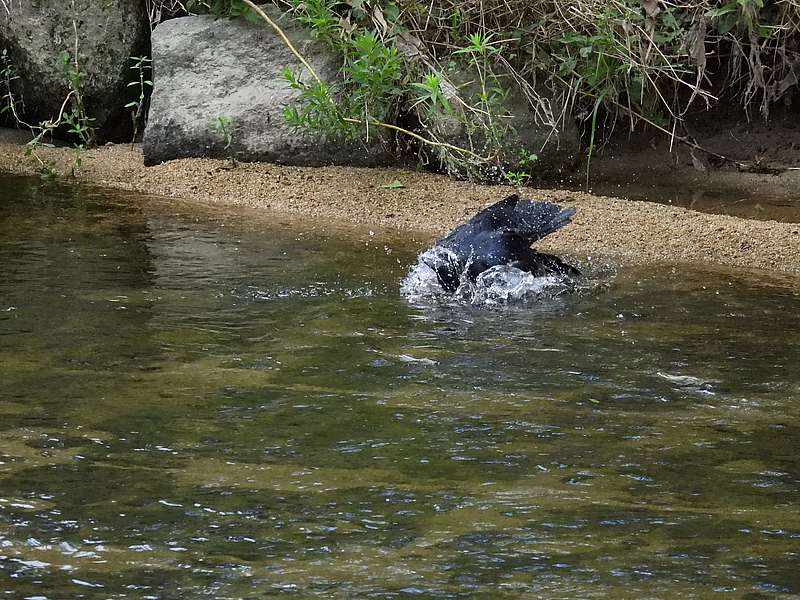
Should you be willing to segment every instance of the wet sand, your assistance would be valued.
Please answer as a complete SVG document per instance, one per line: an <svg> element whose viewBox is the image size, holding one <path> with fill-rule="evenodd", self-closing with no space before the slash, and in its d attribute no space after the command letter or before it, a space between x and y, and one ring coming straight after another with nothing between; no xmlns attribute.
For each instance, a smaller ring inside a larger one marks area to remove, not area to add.
<svg viewBox="0 0 800 600"><path fill-rule="evenodd" d="M404 230L418 236L434 238L465 219L480 208L516 190L512 187L479 185L410 170L337 167L300 168L259 163L230 165L227 161L204 159L180 160L145 168L139 146L111 145L83 152L75 181L148 194L183 199L203 204L262 209L300 217ZM578 209L573 223L535 246L541 250L573 257L579 261L602 259L622 264L675 263L699 263L800 274L800 224L750 220L728 216L707 214L670 206L596 196L580 192L524 188L523 193L534 198L551 200ZM36 175L40 164L25 153L24 146L7 134L0 136L0 171L23 175ZM38 152L45 162L53 161L58 172L69 172L76 152L70 149L42 148ZM384 187L398 181L403 187Z"/></svg>

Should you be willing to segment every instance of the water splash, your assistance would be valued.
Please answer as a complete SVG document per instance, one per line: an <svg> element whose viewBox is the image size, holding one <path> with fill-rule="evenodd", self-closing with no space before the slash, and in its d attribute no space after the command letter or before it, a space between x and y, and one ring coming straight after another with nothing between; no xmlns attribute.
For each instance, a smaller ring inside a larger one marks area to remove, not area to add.
<svg viewBox="0 0 800 600"><path fill-rule="evenodd" d="M456 291L451 295L444 291L434 270L428 264L457 259L449 249L435 246L420 255L401 284L401 294L412 303L429 302L455 301L476 306L501 306L527 304L555 297L573 289L576 285L569 277L557 275L537 277L529 273L507 265L491 267L479 275L474 283L463 276Z"/></svg>
<svg viewBox="0 0 800 600"><path fill-rule="evenodd" d="M416 262L410 269L408 274L401 283L400 291L402 296L413 302L432 300L448 296L441 286L435 271L427 263L435 264L438 260L451 258L456 261L455 254L447 249L435 246L419 255Z"/></svg>
<svg viewBox="0 0 800 600"><path fill-rule="evenodd" d="M357 287L348 287L335 284L328 284L321 282L315 282L301 287L278 287L271 289L264 289L253 286L248 286L243 289L235 289L230 292L232 296L252 301L270 301L297 298L317 298L333 296L340 296L346 299L375 297L381 291L369 284Z"/></svg>

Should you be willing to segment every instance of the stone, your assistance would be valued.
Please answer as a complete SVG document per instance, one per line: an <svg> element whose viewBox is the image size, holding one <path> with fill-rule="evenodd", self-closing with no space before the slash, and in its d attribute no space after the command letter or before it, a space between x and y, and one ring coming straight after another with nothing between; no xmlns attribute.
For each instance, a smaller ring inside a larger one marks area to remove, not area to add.
<svg viewBox="0 0 800 600"><path fill-rule="evenodd" d="M255 23L242 19L215 19L210 16L192 16L165 21L155 28L152 35L154 86L148 121L143 140L144 161L147 166L174 159L194 157L232 158L247 162L271 162L290 165L316 166L330 164L370 166L389 163L392 158L380 143L366 148L358 144L346 145L327 141L321 135L297 130L284 119L283 110L296 99L297 91L290 88L282 73L287 66L307 81L310 77L273 29L264 22ZM342 57L314 41L310 33L281 15L277 9L264 7L270 16L278 22L294 45L324 81L333 81L340 77ZM225 137L211 126L221 117L229 121L230 145L227 150Z"/></svg>
<svg viewBox="0 0 800 600"><path fill-rule="evenodd" d="M149 25L144 3L127 0L11 0L0 4L0 51L7 48L9 60L19 74L14 90L23 100L24 110L21 116L28 124L37 125L42 121L56 118L70 89L62 64L61 53L67 51L74 58L77 41L79 71L83 73L82 89L86 111L100 135L101 141L128 136L131 127L129 113L124 105L132 99L132 93L126 86L132 79L129 57L146 53Z"/></svg>

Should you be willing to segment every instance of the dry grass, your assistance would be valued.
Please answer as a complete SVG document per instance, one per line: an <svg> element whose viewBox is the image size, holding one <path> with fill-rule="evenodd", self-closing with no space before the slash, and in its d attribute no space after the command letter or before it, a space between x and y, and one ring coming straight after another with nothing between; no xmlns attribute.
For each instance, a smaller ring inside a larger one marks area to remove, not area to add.
<svg viewBox="0 0 800 600"><path fill-rule="evenodd" d="M669 128L680 123L687 111L699 101L708 108L722 98L739 100L746 110L756 108L767 119L772 106L796 90L800 67L798 49L800 26L800 0L784 0L761 6L761 0L744 0L729 3L707 0L689 2L656 0L593 0L534 2L527 0L430 0L423 6L413 0L400 0L404 20L423 43L432 60L443 63L474 33L490 36L502 47L498 60L528 94L533 108L542 107L541 89L563 94L577 116L587 118L599 102L614 117L627 119L632 127L643 118Z"/></svg>
<svg viewBox="0 0 800 600"><path fill-rule="evenodd" d="M186 13L186 8L182 0L145 0L145 5L151 26L151 28L164 20L173 17L177 15Z"/></svg>

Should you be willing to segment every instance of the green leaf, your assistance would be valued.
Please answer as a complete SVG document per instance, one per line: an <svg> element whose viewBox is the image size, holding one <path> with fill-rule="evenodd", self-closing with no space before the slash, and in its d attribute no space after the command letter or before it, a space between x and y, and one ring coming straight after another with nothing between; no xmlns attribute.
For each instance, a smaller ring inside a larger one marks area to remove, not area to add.
<svg viewBox="0 0 800 600"><path fill-rule="evenodd" d="M384 16L389 23L396 23L399 18L400 14L400 10L397 5L393 3L390 3L383 7Z"/></svg>
<svg viewBox="0 0 800 600"><path fill-rule="evenodd" d="M731 2L723 6L709 10L705 13L707 17L714 18L722 16L729 13L739 11L736 2Z"/></svg>
<svg viewBox="0 0 800 600"><path fill-rule="evenodd" d="M392 182L381 185L381 188L386 189L401 189L406 187L404 184L397 180L392 181Z"/></svg>
<svg viewBox="0 0 800 600"><path fill-rule="evenodd" d="M292 84L296 82L296 77L294 73L291 68L287 66L283 68L282 73L283 78L288 82Z"/></svg>
<svg viewBox="0 0 800 600"><path fill-rule="evenodd" d="M717 28L719 32L723 34L727 33L733 29L736 25L738 21L738 15L731 13L727 13L720 18L718 22Z"/></svg>
<svg viewBox="0 0 800 600"><path fill-rule="evenodd" d="M254 13L253 11L248 8L243 14L246 21L257 24L261 23L261 19L258 14Z"/></svg>

